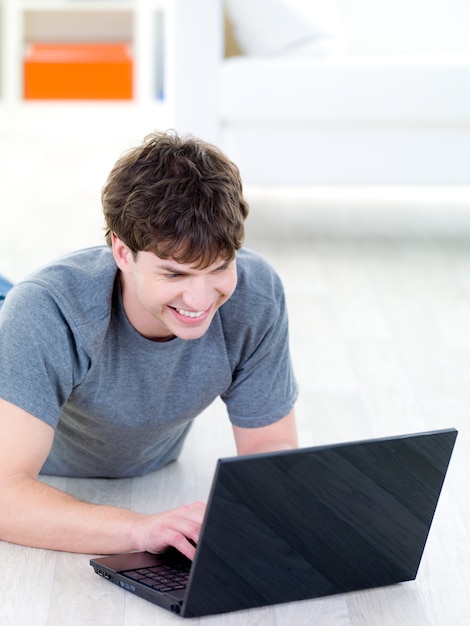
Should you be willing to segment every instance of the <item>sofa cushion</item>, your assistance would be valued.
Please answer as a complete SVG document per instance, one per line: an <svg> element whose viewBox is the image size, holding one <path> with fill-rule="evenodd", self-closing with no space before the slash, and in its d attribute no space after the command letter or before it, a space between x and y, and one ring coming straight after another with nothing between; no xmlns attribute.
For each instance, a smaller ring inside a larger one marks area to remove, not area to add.
<svg viewBox="0 0 470 626"><path fill-rule="evenodd" d="M334 28L335 0L309 0L309 5L304 5L302 0L225 0L225 6L232 34L243 53L250 56L283 55L324 57L342 51L343 47L340 41L339 28Z"/></svg>
<svg viewBox="0 0 470 626"><path fill-rule="evenodd" d="M470 55L443 57L350 57L325 59L255 58L238 57L225 61L220 71L219 106L222 124L279 124L288 125L337 123L346 124L364 123L369 124L385 123L444 124L468 124L470 120Z"/></svg>

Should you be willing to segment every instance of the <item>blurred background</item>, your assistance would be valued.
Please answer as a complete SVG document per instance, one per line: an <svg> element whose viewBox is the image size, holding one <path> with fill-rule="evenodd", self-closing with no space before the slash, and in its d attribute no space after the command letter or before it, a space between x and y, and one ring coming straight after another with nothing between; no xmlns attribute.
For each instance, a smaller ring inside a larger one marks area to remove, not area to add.
<svg viewBox="0 0 470 626"><path fill-rule="evenodd" d="M429 233L461 237L469 232L470 128L470 4L465 0L197 0L1 0L0 165L0 271L15 280L56 254L101 240L100 189L116 158L154 128L170 128L193 133L220 145L240 167L252 210L247 236L271 240L281 233L291 239L350 233L423 235Z"/></svg>
<svg viewBox="0 0 470 626"><path fill-rule="evenodd" d="M99 192L117 157L155 128L175 128L218 143L240 167L251 212L247 224L247 244L267 256L284 279L290 312L293 355L302 391L299 412L304 441L392 432L425 426L454 425L467 418L470 396L470 76L470 4L463 0L124 0L1 0L0 177L0 273L15 281L59 254L104 241Z"/></svg>

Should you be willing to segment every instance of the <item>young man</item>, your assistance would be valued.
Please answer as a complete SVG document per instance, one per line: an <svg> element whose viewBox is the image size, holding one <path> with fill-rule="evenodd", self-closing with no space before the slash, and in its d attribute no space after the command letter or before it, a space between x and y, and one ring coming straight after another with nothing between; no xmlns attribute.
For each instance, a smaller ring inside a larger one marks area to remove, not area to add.
<svg viewBox="0 0 470 626"><path fill-rule="evenodd" d="M198 502L153 515L82 502L37 480L40 474L92 477L127 477L153 471L177 458L193 419L219 395L226 403L239 455L288 448L297 446L294 407L297 391L289 356L287 319L282 284L266 261L242 247L247 208L237 167L215 147L191 137L180 137L173 133L155 133L116 162L102 193L108 245L72 253L41 269L11 289L0 311L0 539L31 546L88 553L115 553L134 550L161 551L172 545L192 559L206 505Z"/></svg>

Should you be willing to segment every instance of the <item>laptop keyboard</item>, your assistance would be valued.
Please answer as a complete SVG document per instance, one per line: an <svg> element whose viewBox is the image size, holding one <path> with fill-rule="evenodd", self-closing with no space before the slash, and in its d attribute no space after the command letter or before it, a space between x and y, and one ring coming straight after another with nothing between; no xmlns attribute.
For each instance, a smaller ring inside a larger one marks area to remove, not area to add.
<svg viewBox="0 0 470 626"><path fill-rule="evenodd" d="M186 588L189 576L189 568L181 567L172 567L168 565L157 566L122 572L122 573L137 582L148 586L158 591L163 592L178 590Z"/></svg>

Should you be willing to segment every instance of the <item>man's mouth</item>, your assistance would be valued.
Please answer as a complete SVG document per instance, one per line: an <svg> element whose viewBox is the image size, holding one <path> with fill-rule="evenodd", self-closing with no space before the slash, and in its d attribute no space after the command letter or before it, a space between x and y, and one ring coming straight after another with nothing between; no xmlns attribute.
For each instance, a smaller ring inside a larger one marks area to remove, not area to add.
<svg viewBox="0 0 470 626"><path fill-rule="evenodd" d="M198 312L183 310L185 309L181 309L174 307L169 307L174 309L177 313L183 316L190 318L198 318L202 316L207 312L205 311L198 311Z"/></svg>

